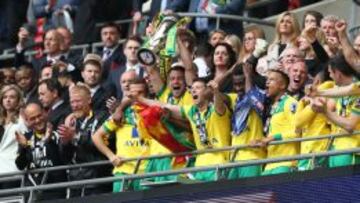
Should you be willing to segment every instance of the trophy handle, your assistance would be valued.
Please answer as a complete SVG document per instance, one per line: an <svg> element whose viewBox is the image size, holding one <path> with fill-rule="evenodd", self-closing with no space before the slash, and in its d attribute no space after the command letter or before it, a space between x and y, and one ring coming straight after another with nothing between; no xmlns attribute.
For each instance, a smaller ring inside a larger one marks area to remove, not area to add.
<svg viewBox="0 0 360 203"><path fill-rule="evenodd" d="M137 53L137 57L140 63L146 65L150 66L155 65L156 61L156 56L154 52L147 48L140 48Z"/></svg>

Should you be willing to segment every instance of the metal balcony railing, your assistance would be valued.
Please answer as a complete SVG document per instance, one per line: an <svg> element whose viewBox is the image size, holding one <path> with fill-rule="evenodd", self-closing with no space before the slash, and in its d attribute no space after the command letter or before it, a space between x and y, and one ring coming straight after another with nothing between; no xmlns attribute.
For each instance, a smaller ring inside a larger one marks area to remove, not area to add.
<svg viewBox="0 0 360 203"><path fill-rule="evenodd" d="M232 146L221 148L199 150L188 152L169 154L150 156L123 159L123 163L133 161L137 161L136 168L133 174L127 175L120 177L109 177L67 182L53 184L49 184L27 187L23 187L11 189L0 190L0 195L9 195L24 192L29 192L59 188L65 188L73 186L83 186L93 184L102 184L120 180L125 182L133 180L167 175L176 175L202 171L215 170L219 178L222 171L228 169L236 167L256 165L284 161L307 159L314 159L318 157L326 157L334 155L353 153L360 153L360 147L351 149L336 151L331 151L307 154L303 154L292 156L253 160L238 162L234 162L235 157L238 150L255 147L248 145L240 145L238 146ZM220 152L222 151L233 151L230 162L225 164L212 166L188 168L142 174L136 174L141 161L158 158L182 156L191 154L192 155L197 155L207 153ZM40 173L44 172L46 174L52 171L67 170L76 168L93 167L111 163L108 161L99 161L97 162L86 163L74 165L68 165L45 168L2 174L0 174L0 180L5 181L12 181L19 180L21 176L25 176L27 174ZM350 136L360 136L360 130L351 134L346 133L325 135L319 136L299 138L278 141L274 141L268 144L271 145L277 145L295 142L301 142L325 139L333 140L333 139Z"/></svg>

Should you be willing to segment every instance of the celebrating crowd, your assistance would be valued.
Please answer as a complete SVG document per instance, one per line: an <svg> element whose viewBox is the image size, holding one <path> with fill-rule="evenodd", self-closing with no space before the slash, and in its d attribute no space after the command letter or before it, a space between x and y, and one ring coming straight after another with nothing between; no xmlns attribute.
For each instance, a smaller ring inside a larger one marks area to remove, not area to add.
<svg viewBox="0 0 360 203"><path fill-rule="evenodd" d="M159 71L160 64L146 65L139 62L137 52L143 44L143 38L131 35L120 45L121 32L117 24L107 23L101 29L101 38L104 45L102 50L82 57L80 53L70 50L72 39L71 31L63 27L47 30L44 40L44 55L27 62L24 52L24 44L29 34L26 29L21 28L18 34L18 43L16 47L15 68L1 69L0 114L0 174L22 170L85 163L110 159L110 165L51 172L44 178L43 173L31 174L26 177L26 185L34 185L105 177L155 172L181 168L207 166L261 159L356 148L360 146L360 138L357 134L346 137L271 145L271 141L284 141L289 139L343 133L353 133L360 129L360 87L358 81L360 66L359 34L351 43L346 34L347 26L345 21L336 16L309 11L304 14L301 25L293 13L287 11L277 17L274 39L266 41L264 31L258 26L247 27L242 36L220 30L211 30L208 37L204 39L204 32L192 31L185 27L178 27L176 38L176 54L165 77ZM227 179L235 179L308 170L320 167L335 167L351 165L360 163L360 154L350 153L322 158L295 160L233 168L220 176ZM116 181L112 184L94 185L51 190L37 194L37 199L52 199L119 191L148 189L138 179L127 183ZM240 145L249 146L234 152L224 151L207 153L193 156L156 158L142 161L138 167L135 161L126 162L122 159L174 153L184 151L220 148ZM187 174L186 178L204 181L217 180L216 170ZM180 176L172 175L146 179L151 182L176 181ZM1 183L0 188L18 187L17 183ZM150 25L147 30L147 38L151 38L156 29ZM157 55L157 62L161 61L161 55Z"/></svg>

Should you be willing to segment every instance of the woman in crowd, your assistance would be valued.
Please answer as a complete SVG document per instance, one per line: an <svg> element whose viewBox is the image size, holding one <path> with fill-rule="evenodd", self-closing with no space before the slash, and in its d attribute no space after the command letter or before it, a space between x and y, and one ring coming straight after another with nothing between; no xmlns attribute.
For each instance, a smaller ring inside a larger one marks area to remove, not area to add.
<svg viewBox="0 0 360 203"><path fill-rule="evenodd" d="M227 93L231 91L232 90L232 86L231 77L227 76L224 77L224 75L228 74L228 69L229 69L233 66L236 61L236 57L234 52L232 48L229 44L225 43L218 43L214 48L214 53L212 59L213 66L212 77L219 82L220 91L223 92Z"/></svg>
<svg viewBox="0 0 360 203"><path fill-rule="evenodd" d="M16 132L26 132L26 127L24 121L20 115L20 110L23 104L23 97L20 89L15 85L6 85L1 89L0 94L0 99L1 103L0 108L0 126L1 130L0 139L0 162L1 160L0 169L0 174L14 171L18 170L15 164L16 154L17 156L18 145L16 141Z"/></svg>
<svg viewBox="0 0 360 203"><path fill-rule="evenodd" d="M259 63L258 66L262 66L266 65L268 67L257 67L257 69L262 69L266 70L269 68L274 68L277 64L279 57L283 51L284 50L288 47L297 45L296 44L296 40L300 33L299 24L294 14L288 11L283 13L278 17L276 24L275 29L276 30L275 35L273 42L269 46L267 54L263 60L265 59L267 63L266 64L262 63Z"/></svg>
<svg viewBox="0 0 360 203"><path fill-rule="evenodd" d="M319 12L311 10L310 10L304 13L303 19L302 26L304 30L306 28L312 26L320 27L320 24L322 17L323 19L323 15Z"/></svg>
<svg viewBox="0 0 360 203"><path fill-rule="evenodd" d="M232 48L236 56L237 59L239 56L242 45L242 43L239 37L233 34L232 34L225 36L224 42L229 44Z"/></svg>

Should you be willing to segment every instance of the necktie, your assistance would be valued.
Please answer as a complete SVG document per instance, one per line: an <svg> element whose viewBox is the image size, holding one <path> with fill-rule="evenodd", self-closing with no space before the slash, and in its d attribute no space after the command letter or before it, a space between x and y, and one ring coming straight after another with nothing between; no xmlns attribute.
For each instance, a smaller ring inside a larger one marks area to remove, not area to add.
<svg viewBox="0 0 360 203"><path fill-rule="evenodd" d="M111 51L110 49L104 49L102 60L103 59L104 62L106 60L110 57Z"/></svg>

